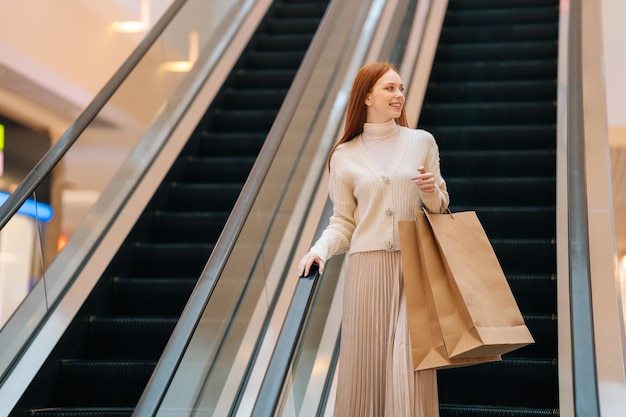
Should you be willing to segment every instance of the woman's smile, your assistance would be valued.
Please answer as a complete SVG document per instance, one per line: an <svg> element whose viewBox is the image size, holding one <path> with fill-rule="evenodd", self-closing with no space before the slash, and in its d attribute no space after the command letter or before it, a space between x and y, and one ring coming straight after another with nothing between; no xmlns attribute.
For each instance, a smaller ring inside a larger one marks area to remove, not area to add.
<svg viewBox="0 0 626 417"><path fill-rule="evenodd" d="M366 121L369 123L385 123L390 120L400 117L404 103L404 87L401 79L398 73L390 69L376 82L367 96L365 101L366 109Z"/></svg>

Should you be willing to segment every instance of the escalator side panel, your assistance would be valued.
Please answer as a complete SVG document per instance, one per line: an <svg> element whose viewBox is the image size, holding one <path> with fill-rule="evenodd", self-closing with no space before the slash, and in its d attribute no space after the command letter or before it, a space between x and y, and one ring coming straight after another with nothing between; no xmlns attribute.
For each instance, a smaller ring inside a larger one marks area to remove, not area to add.
<svg viewBox="0 0 626 417"><path fill-rule="evenodd" d="M219 234L269 130L328 4L327 0L282 0L272 5L217 96L129 235L53 351L12 412L11 416L35 415L40 416L130 416L147 382L202 269L207 261Z"/></svg>

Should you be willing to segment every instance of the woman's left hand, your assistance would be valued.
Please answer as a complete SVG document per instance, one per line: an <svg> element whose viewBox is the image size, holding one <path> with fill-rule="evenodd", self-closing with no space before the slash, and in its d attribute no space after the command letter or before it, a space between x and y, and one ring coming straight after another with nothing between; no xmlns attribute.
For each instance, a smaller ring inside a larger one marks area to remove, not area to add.
<svg viewBox="0 0 626 417"><path fill-rule="evenodd" d="M435 179L434 174L426 171L423 165L418 168L418 174L410 179L414 182L421 192L426 193L434 193L436 190Z"/></svg>
<svg viewBox="0 0 626 417"><path fill-rule="evenodd" d="M313 253L307 253L300 262L298 266L297 272L300 277L309 275L310 269L313 264L318 264L318 270L320 275L323 273L325 264L323 260L320 257Z"/></svg>

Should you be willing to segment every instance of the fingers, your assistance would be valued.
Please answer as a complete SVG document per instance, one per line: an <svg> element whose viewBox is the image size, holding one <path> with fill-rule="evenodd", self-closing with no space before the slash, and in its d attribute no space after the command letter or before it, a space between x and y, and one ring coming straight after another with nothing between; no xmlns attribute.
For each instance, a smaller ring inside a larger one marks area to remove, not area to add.
<svg viewBox="0 0 626 417"><path fill-rule="evenodd" d="M421 192L428 193L432 193L436 191L435 180L434 174L427 172L423 166L420 166L418 169L419 174L411 178L411 179L415 184Z"/></svg>
<svg viewBox="0 0 626 417"><path fill-rule="evenodd" d="M318 264L318 270L320 275L322 275L324 271L325 264L324 261L318 258L319 259L315 262Z"/></svg>
<svg viewBox="0 0 626 417"><path fill-rule="evenodd" d="M319 274L322 274L324 269L324 261L316 255L311 253L307 253L302 259L298 265L297 273L300 277L309 275L311 267L314 263L318 265Z"/></svg>

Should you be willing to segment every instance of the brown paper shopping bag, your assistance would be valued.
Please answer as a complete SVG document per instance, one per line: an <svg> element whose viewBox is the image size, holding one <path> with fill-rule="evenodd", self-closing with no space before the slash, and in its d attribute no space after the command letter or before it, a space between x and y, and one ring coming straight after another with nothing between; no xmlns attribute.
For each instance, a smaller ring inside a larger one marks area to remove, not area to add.
<svg viewBox="0 0 626 417"><path fill-rule="evenodd" d="M416 215L420 235L433 235L436 241L436 250L441 258L446 272L447 280L430 281L437 311L448 354L452 358L465 358L501 355L535 342L526 325L493 249L475 212L471 211L451 214L434 214L418 211ZM435 253L424 251L425 257L435 257Z"/></svg>
<svg viewBox="0 0 626 417"><path fill-rule="evenodd" d="M480 363L500 360L501 356L496 356L481 358L470 358L450 359L447 353L428 279L424 276L423 261L417 234L417 224L413 221L400 221L398 225L400 234L405 296L413 362L415 370L436 369L465 366ZM445 275L442 265L441 272Z"/></svg>

